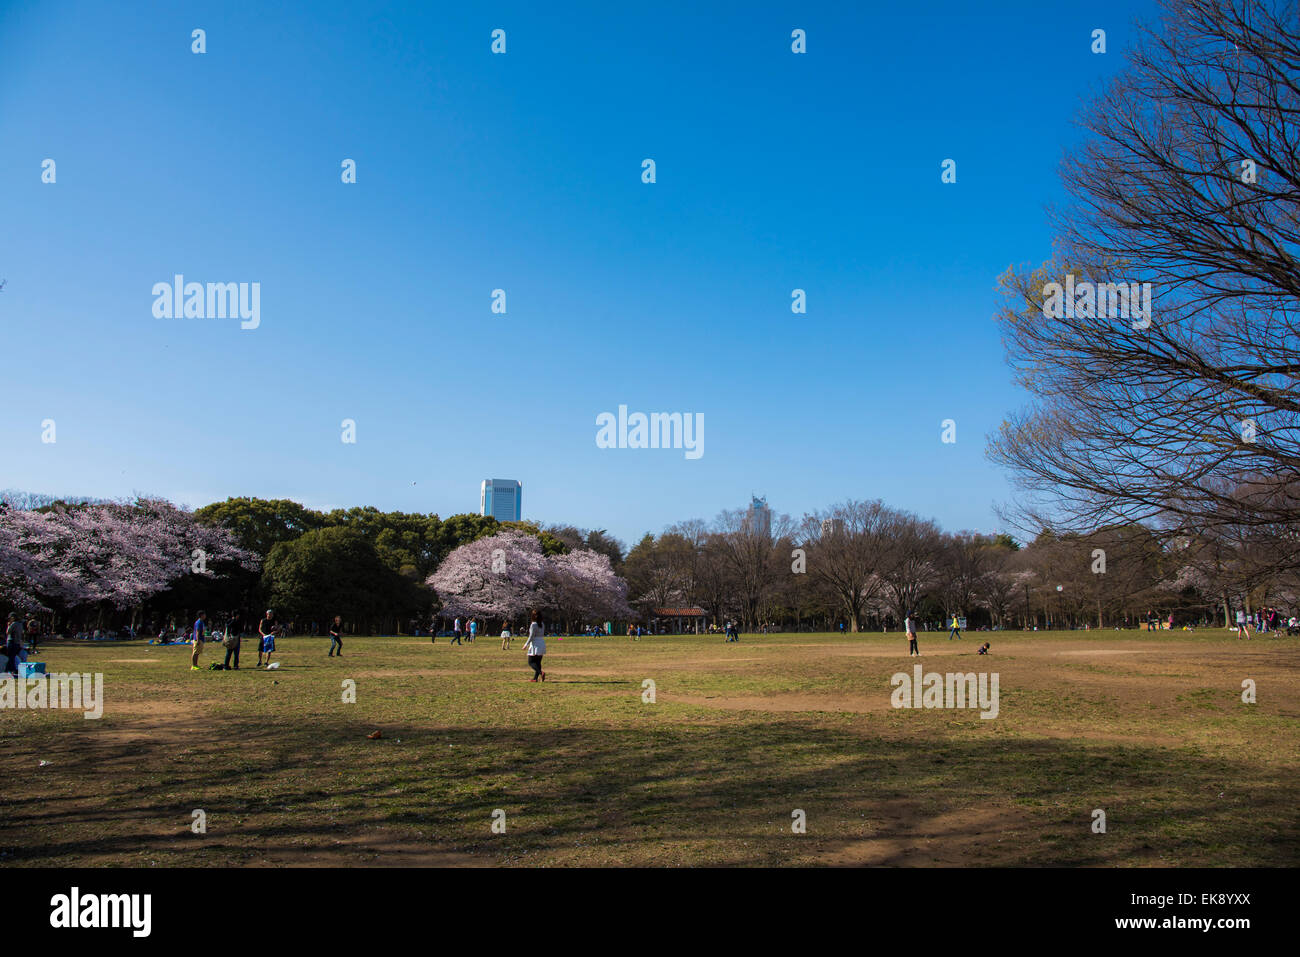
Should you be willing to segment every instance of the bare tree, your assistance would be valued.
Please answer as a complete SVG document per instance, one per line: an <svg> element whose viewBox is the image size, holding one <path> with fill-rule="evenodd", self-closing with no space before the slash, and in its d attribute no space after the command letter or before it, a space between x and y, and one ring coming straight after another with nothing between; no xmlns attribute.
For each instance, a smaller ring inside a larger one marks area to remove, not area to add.
<svg viewBox="0 0 1300 957"><path fill-rule="evenodd" d="M730 578L734 596L746 627L751 629L757 626L777 584L777 576L789 568L791 520L787 515L773 516L770 532L749 521L745 510L730 510L721 512L715 523L715 532L709 541L722 560Z"/></svg>
<svg viewBox="0 0 1300 957"><path fill-rule="evenodd" d="M859 633L868 603L883 584L878 576L888 548L885 532L890 523L890 513L879 500L868 502L850 500L823 511L806 515L800 532L808 553L808 574L827 589L847 616L850 632Z"/></svg>
<svg viewBox="0 0 1300 957"><path fill-rule="evenodd" d="M889 543L880 574L892 603L893 610L900 621L916 610L919 602L924 593L939 581L938 567L942 546L941 532L935 523L909 513L891 511L882 532Z"/></svg>
<svg viewBox="0 0 1300 957"><path fill-rule="evenodd" d="M990 458L1011 468L1024 492L1021 515L1026 524L1086 530L1145 521L1172 535L1231 526L1296 526L1300 521L1300 315L1300 31L1295 0L1270 5L1246 0L1163 0L1164 21L1143 31L1126 70L1081 118L1088 142L1063 164L1069 203L1052 215L1058 238L1056 259L1037 270L1009 270L1001 282L1007 300L998 317L1011 364L1035 400L1031 408L1008 418L990 446ZM1116 293L1150 282L1152 311L1127 309ZM1075 283L1075 301L1053 309L1054 282ZM1294 551L1276 557L1294 565L1300 558Z"/></svg>

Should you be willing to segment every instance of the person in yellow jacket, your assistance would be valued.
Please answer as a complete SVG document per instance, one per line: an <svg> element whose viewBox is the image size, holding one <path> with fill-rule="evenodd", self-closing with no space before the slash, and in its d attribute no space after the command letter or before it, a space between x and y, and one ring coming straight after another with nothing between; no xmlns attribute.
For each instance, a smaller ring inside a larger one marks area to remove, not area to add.
<svg viewBox="0 0 1300 957"><path fill-rule="evenodd" d="M958 617L955 613L952 619L949 640L953 640L954 634L958 640L962 639L959 625L961 624Z"/></svg>

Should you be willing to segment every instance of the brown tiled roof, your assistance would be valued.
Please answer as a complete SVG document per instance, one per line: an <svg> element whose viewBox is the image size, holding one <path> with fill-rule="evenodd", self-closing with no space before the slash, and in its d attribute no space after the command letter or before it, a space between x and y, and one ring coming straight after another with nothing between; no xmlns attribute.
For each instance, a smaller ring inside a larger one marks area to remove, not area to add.
<svg viewBox="0 0 1300 957"><path fill-rule="evenodd" d="M666 607L652 609L654 615L669 617L700 617L706 614L704 609L696 607Z"/></svg>

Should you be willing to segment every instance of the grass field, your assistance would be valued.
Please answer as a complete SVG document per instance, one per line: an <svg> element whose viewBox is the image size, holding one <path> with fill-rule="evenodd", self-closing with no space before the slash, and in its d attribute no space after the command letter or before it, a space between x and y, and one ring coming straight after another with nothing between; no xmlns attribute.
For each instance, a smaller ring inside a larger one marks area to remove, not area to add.
<svg viewBox="0 0 1300 957"><path fill-rule="evenodd" d="M37 656L54 672L103 672L105 706L99 721L68 711L6 711L0 715L0 759L6 802L0 841L4 865L669 865L1294 865L1300 861L1300 640L1237 641L1215 631L1164 635L1139 632L995 633L949 642L942 633L920 636L926 671L998 671L1001 713L990 721L972 711L891 708L891 674L913 669L899 634L747 636L737 645L715 637L549 639L545 683L531 683L519 639L508 653L490 636L463 648L411 638L349 638L343 659L326 658L328 639L281 639L277 671L259 672L246 639L241 672L188 671L188 649L129 642L48 645ZM1258 704L1240 701L1245 678L1257 682ZM1107 833L1092 833L1093 809L1105 810ZM194 809L206 812L206 834L191 833ZM993 640L992 657L975 656L976 638ZM806 834L792 833L793 810L806 813ZM343 703L343 679L356 682L356 703ZM643 703L643 679L655 681L656 702ZM497 809L505 811L505 834L491 831ZM203 665L222 655L209 644Z"/></svg>

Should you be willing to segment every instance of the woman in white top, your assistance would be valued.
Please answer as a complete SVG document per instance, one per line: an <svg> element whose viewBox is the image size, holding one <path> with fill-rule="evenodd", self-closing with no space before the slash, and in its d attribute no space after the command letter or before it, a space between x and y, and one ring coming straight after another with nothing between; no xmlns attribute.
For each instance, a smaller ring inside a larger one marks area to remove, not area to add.
<svg viewBox="0 0 1300 957"><path fill-rule="evenodd" d="M528 657L528 663L534 671L534 676L531 680L535 682L540 678L544 683L546 675L542 668L542 659L546 651L544 635L544 628L540 622L538 613L535 609L531 614L528 637L524 647Z"/></svg>

